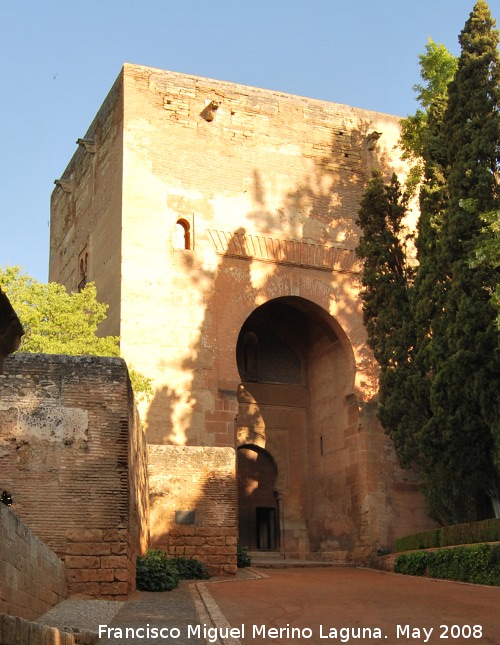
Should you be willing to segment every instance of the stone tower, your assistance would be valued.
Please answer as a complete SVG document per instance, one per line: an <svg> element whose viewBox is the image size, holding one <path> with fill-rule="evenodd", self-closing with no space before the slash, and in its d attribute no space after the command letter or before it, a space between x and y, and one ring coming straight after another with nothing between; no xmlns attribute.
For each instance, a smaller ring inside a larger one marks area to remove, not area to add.
<svg viewBox="0 0 500 645"><path fill-rule="evenodd" d="M277 550L290 557L362 561L378 548L389 546L396 536L427 528L422 502L411 476L399 469L391 444L376 419L377 369L366 339L359 296L361 269L354 252L359 234L355 222L362 193L373 168L388 174L405 170L395 150L400 128L396 117L310 99L126 64L56 187L52 195L50 277L73 291L94 280L99 298L109 304L109 314L101 333L120 335L122 352L130 365L154 379L155 397L140 406L149 446L152 542L173 552L185 551L231 570L237 540L252 549Z"/></svg>

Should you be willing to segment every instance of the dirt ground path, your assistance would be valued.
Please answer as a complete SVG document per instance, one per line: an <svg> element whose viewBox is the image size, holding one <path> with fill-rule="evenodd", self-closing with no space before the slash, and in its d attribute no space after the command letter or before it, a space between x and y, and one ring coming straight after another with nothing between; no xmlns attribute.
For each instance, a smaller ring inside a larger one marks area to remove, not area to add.
<svg viewBox="0 0 500 645"><path fill-rule="evenodd" d="M300 643L318 644L357 643L369 644L374 643L397 644L428 643L432 645L463 644L500 645L500 589L473 585L391 574L365 569L326 568L322 569L286 569L266 570L267 578L239 581L206 583L206 588L233 629L231 634L220 633L223 638L228 636L246 645L261 643L287 644Z"/></svg>

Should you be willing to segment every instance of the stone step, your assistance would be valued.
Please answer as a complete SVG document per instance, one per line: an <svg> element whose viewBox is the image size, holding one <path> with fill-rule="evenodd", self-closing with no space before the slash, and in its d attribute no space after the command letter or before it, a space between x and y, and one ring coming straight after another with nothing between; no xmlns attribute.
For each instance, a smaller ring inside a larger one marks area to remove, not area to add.
<svg viewBox="0 0 500 645"><path fill-rule="evenodd" d="M279 551L247 551L248 555L253 558L278 559L283 559L283 554Z"/></svg>
<svg viewBox="0 0 500 645"><path fill-rule="evenodd" d="M337 558L329 557L321 560L312 558L304 559L289 558L283 557L283 553L278 552L249 551L248 554L251 558L251 567L260 568L304 568L339 567L353 566L351 562L346 562L345 558L341 556Z"/></svg>

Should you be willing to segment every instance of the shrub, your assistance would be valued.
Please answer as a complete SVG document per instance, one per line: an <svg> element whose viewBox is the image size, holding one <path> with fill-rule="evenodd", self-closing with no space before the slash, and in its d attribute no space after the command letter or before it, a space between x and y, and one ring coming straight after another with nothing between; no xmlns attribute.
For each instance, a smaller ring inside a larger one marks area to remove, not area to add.
<svg viewBox="0 0 500 645"><path fill-rule="evenodd" d="M490 519L485 521L467 523L463 524L444 527L441 530L441 546L446 546L458 544L467 544L498 541L500 540L500 519Z"/></svg>
<svg viewBox="0 0 500 645"><path fill-rule="evenodd" d="M419 533L403 537L396 540L396 552L444 546L450 546L462 544L473 544L478 543L500 541L500 519L496 518L482 521L449 526Z"/></svg>
<svg viewBox="0 0 500 645"><path fill-rule="evenodd" d="M423 575L427 573L431 577L473 583L489 585L500 585L500 545L480 544L443 549L432 552L417 552L402 554L396 559L394 572L412 575Z"/></svg>
<svg viewBox="0 0 500 645"><path fill-rule="evenodd" d="M178 569L174 561L164 552L157 550L148 550L144 556L137 558L136 579L136 584L138 589L146 591L169 591L177 587L179 580L179 576Z"/></svg>
<svg viewBox="0 0 500 645"><path fill-rule="evenodd" d="M421 549L440 547L440 529L434 529L403 537L396 540L396 550L397 552Z"/></svg>
<svg viewBox="0 0 500 645"><path fill-rule="evenodd" d="M402 554L395 560L394 571L397 573L402 573L408 575L421 576L425 575L427 566L428 554L426 552Z"/></svg>
<svg viewBox="0 0 500 645"><path fill-rule="evenodd" d="M172 560L177 568L180 579L192 580L193 579L207 579L210 577L207 568L205 564L193 558L177 557Z"/></svg>
<svg viewBox="0 0 500 645"><path fill-rule="evenodd" d="M429 555L429 576L437 578L444 578L459 581L490 585L500 585L500 545L479 544L477 545L443 549Z"/></svg>
<svg viewBox="0 0 500 645"><path fill-rule="evenodd" d="M237 546L237 567L242 568L251 566L251 558L248 554L246 547Z"/></svg>

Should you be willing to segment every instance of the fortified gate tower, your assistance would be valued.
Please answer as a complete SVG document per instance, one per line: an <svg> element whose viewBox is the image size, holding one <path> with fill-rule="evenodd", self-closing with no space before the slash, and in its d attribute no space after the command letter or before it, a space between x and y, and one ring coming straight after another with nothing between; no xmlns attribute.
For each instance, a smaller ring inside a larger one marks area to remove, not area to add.
<svg viewBox="0 0 500 645"><path fill-rule="evenodd" d="M253 550L278 551L287 557L362 561L379 548L390 546L396 536L427 528L423 505L410 474L399 469L391 444L376 419L377 368L366 340L360 298L360 266L354 254L359 232L355 224L361 196L373 168L388 176L405 170L395 150L400 128L396 117L310 99L126 64L55 188L52 199L50 278L75 291L89 281L96 282L99 299L110 304L102 334L120 335L123 355L131 366L154 380L155 396L140 405L149 451L151 545L191 554L231 570L237 541Z"/></svg>

